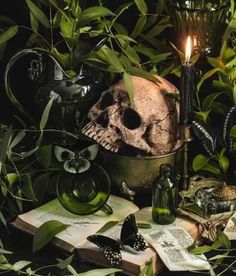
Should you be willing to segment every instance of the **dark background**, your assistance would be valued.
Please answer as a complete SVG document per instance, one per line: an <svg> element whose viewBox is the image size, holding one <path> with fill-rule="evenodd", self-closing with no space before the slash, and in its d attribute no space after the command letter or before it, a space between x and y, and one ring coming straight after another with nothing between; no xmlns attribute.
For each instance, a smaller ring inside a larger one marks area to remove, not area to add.
<svg viewBox="0 0 236 276"><path fill-rule="evenodd" d="M16 36L7 43L5 52L0 64L0 77L1 75L0 82L0 122L9 122L15 114L18 114L17 110L10 104L5 92L4 83L3 77L6 65L10 59L16 52L24 47L27 35L24 32L20 31ZM1 5L0 14L1 16L5 16L10 18L18 24L29 25L29 20L25 2L24 0L9 0L5 1L4 5ZM17 72L14 72L14 79L13 83L16 82L17 86L17 92L22 93L26 93L26 84L24 80L25 79L23 70L25 65L21 64L21 70L17 70Z"/></svg>

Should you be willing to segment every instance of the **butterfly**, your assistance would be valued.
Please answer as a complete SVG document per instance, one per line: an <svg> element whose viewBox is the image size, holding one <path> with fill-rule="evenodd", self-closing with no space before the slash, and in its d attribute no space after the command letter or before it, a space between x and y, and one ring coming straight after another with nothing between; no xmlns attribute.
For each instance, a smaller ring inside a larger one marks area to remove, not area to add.
<svg viewBox="0 0 236 276"><path fill-rule="evenodd" d="M144 251L147 247L146 243L144 239L141 234L138 233L138 229L135 218L134 214L129 214L131 215L127 216L122 226L120 237L120 240L116 240L109 237L107 237L103 235L91 235L87 237L88 241L92 242L93 243L99 247L102 248L105 256L111 264L111 265L120 263L122 259L121 251L120 250L125 248L127 246L131 248L136 251Z"/></svg>
<svg viewBox="0 0 236 276"><path fill-rule="evenodd" d="M58 146L54 146L54 151L56 159L60 162L64 162L63 167L65 170L71 173L81 173L88 170L90 167L90 161L95 159L96 155L97 155L99 146L97 144L93 144L93 145L87 147L80 151L76 151L74 152L68 149Z"/></svg>

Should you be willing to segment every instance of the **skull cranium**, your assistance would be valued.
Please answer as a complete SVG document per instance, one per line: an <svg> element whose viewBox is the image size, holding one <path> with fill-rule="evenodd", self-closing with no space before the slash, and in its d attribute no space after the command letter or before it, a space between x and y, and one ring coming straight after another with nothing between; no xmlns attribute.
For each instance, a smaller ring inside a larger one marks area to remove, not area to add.
<svg viewBox="0 0 236 276"><path fill-rule="evenodd" d="M123 80L121 80L110 88L103 92L98 102L92 107L88 113L89 123L85 125L82 131L85 135L93 139L99 144L109 150L115 152L120 152L124 153L124 149L129 148L134 148L140 150L140 152L149 155L159 155L167 153L173 150L177 142L178 132L178 114L179 108L175 98L166 94L178 94L178 89L162 77L156 76L156 83L140 77L132 77L134 97L133 98L133 105L131 105Z"/></svg>

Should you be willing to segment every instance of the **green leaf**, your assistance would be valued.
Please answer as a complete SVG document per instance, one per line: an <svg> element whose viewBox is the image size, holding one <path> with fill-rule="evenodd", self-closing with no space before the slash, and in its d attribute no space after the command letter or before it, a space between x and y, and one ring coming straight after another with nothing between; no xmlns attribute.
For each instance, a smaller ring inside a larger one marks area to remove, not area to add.
<svg viewBox="0 0 236 276"><path fill-rule="evenodd" d="M40 175L36 176L33 180L32 185L34 193L37 199L38 204L42 203L48 187L50 176L50 172L46 172L48 173L40 173Z"/></svg>
<svg viewBox="0 0 236 276"><path fill-rule="evenodd" d="M38 21L34 15L33 16L32 12L30 12L30 18L31 26L32 30L36 33L38 33L39 26L38 25Z"/></svg>
<svg viewBox="0 0 236 276"><path fill-rule="evenodd" d="M214 271L212 267L213 266L210 266L210 270L209 273L210 271L210 276L217 276L217 275Z"/></svg>
<svg viewBox="0 0 236 276"><path fill-rule="evenodd" d="M123 74L123 79L128 93L131 104L132 105L133 105L134 89L132 79L130 75L125 72Z"/></svg>
<svg viewBox="0 0 236 276"><path fill-rule="evenodd" d="M149 268L150 263L146 263L148 264L145 264L144 268L142 270L138 275L139 276L147 276L148 266Z"/></svg>
<svg viewBox="0 0 236 276"><path fill-rule="evenodd" d="M53 21L53 26L54 28L58 28L60 25L60 23L62 18L62 14L58 11L57 11L54 16L53 19L52 23Z"/></svg>
<svg viewBox="0 0 236 276"><path fill-rule="evenodd" d="M211 110L214 112L223 116L225 116L226 112L227 112L228 108L224 103L217 101L215 101L212 103Z"/></svg>
<svg viewBox="0 0 236 276"><path fill-rule="evenodd" d="M205 73L199 82L198 81L197 87L197 91L199 91L201 87L205 80L206 80L212 76L221 69L215 68L213 69L212 69Z"/></svg>
<svg viewBox="0 0 236 276"><path fill-rule="evenodd" d="M157 63L164 60L169 56L172 54L169 52L165 53L156 55L151 58L150 62L155 63Z"/></svg>
<svg viewBox="0 0 236 276"><path fill-rule="evenodd" d="M219 254L219 255L214 256L210 258L209 257L209 261L217 260L220 259L231 258L235 258L235 256L227 256L223 254ZM226 253L228 253L227 251Z"/></svg>
<svg viewBox="0 0 236 276"><path fill-rule="evenodd" d="M58 259L56 259L60 262L57 264L57 267L61 269L65 269L68 265L70 265L74 257L74 254L70 256L64 260Z"/></svg>
<svg viewBox="0 0 236 276"><path fill-rule="evenodd" d="M226 148L223 148L220 153L219 158L219 163L222 170L225 175L229 167L229 158L228 160L227 156L224 155L226 150Z"/></svg>
<svg viewBox="0 0 236 276"><path fill-rule="evenodd" d="M197 255L203 254L208 252L212 250L211 247L206 245L207 246L202 246L188 249L189 253L191 253Z"/></svg>
<svg viewBox="0 0 236 276"><path fill-rule="evenodd" d="M129 73L132 75L142 77L146 79L154 82L158 82L157 78L151 73L143 70L144 69L134 67L130 67L132 68L129 68Z"/></svg>
<svg viewBox="0 0 236 276"><path fill-rule="evenodd" d="M40 122L40 130L43 130L45 127L47 123L49 115L54 99L52 97L47 104L43 112Z"/></svg>
<svg viewBox="0 0 236 276"><path fill-rule="evenodd" d="M232 137L236 137L236 125L234 125L231 129L230 134Z"/></svg>
<svg viewBox="0 0 236 276"><path fill-rule="evenodd" d="M224 43L223 46L224 48L222 52L221 53L221 57L223 61L224 64L228 63L231 59L232 60L235 55L235 54L234 50L228 47L226 43Z"/></svg>
<svg viewBox="0 0 236 276"><path fill-rule="evenodd" d="M0 267L0 272L2 270L3 271L7 271L12 269L12 265L9 263L4 263L2 264L1 262Z"/></svg>
<svg viewBox="0 0 236 276"><path fill-rule="evenodd" d="M2 248L0 248L0 254L13 254L13 252L6 250Z"/></svg>
<svg viewBox="0 0 236 276"><path fill-rule="evenodd" d="M118 221L110 221L108 222L99 229L95 232L97 233L101 233L99 234L103 233L118 223Z"/></svg>
<svg viewBox="0 0 236 276"><path fill-rule="evenodd" d="M55 235L64 230L69 226L68 224L64 224L58 221L54 220L50 220L41 225L37 230L34 236L33 241L33 252L35 252L41 249L42 248L55 237Z"/></svg>
<svg viewBox="0 0 236 276"><path fill-rule="evenodd" d="M189 252L197 247L197 240L195 239L191 245L186 249L188 249L188 253Z"/></svg>
<svg viewBox="0 0 236 276"><path fill-rule="evenodd" d="M204 210L196 204L195 203L191 204L193 203L189 204L187 204L182 207L183 209L189 212L191 212L198 215L203 217L204 215Z"/></svg>
<svg viewBox="0 0 236 276"><path fill-rule="evenodd" d="M230 36L232 32L234 32L236 28L236 19L232 19L229 23L222 39L222 41L225 41L226 42Z"/></svg>
<svg viewBox="0 0 236 276"><path fill-rule="evenodd" d="M171 27L172 25L167 21L169 21L168 17L164 17L160 22L157 23L159 24L154 24L153 28L151 28L151 30L146 34L150 37L155 37L157 36L164 31L167 27Z"/></svg>
<svg viewBox="0 0 236 276"><path fill-rule="evenodd" d="M52 149L52 145L44 145L40 147L39 148L37 152L36 151L36 156L38 159L38 160L42 166L46 169L48 169L51 163Z"/></svg>
<svg viewBox="0 0 236 276"><path fill-rule="evenodd" d="M226 68L232 67L236 65L236 58L235 58L229 62L225 65L225 69Z"/></svg>
<svg viewBox="0 0 236 276"><path fill-rule="evenodd" d="M234 85L233 90L233 97L234 103L236 106L236 85Z"/></svg>
<svg viewBox="0 0 236 276"><path fill-rule="evenodd" d="M152 227L153 226L149 223L137 222L137 227L141 229L151 229Z"/></svg>
<svg viewBox="0 0 236 276"><path fill-rule="evenodd" d="M170 42L171 46L176 50L179 55L181 60L185 60L185 54L181 51L173 44Z"/></svg>
<svg viewBox="0 0 236 276"><path fill-rule="evenodd" d="M154 275L153 270L153 265L152 261L148 264L147 273L146 271L146 276L153 276Z"/></svg>
<svg viewBox="0 0 236 276"><path fill-rule="evenodd" d="M65 70L67 70L71 68L71 54L67 52L63 53L61 53L54 47L52 51L52 53L53 55L63 68Z"/></svg>
<svg viewBox="0 0 236 276"><path fill-rule="evenodd" d="M81 13L79 23L78 21L79 26L83 26L86 24L90 23L90 21L94 21L96 19L106 16L114 16L114 13L110 10L104 7L98 6L94 6L89 8L88 8L82 11Z"/></svg>
<svg viewBox="0 0 236 276"><path fill-rule="evenodd" d="M200 54L196 54L192 56L191 55L191 60L194 65L198 60L200 56Z"/></svg>
<svg viewBox="0 0 236 276"><path fill-rule="evenodd" d="M210 172L217 175L221 175L222 174L219 168L215 165L209 163L205 165L203 169L202 167L202 170Z"/></svg>
<svg viewBox="0 0 236 276"><path fill-rule="evenodd" d="M147 19L145 15L141 15L137 21L135 26L130 36L131 38L135 39L142 31L146 23Z"/></svg>
<svg viewBox="0 0 236 276"><path fill-rule="evenodd" d="M224 63L223 62L220 58L208 57L207 56L207 60L210 65L215 68L222 69L224 67Z"/></svg>
<svg viewBox="0 0 236 276"><path fill-rule="evenodd" d="M26 0L27 5L30 11L35 17L44 27L49 28L50 28L50 23L48 19L41 9L30 0Z"/></svg>
<svg viewBox="0 0 236 276"><path fill-rule="evenodd" d="M128 45L126 49L124 51L126 55L129 59L134 65L139 65L140 61L140 57L139 56L133 47L131 47Z"/></svg>
<svg viewBox="0 0 236 276"><path fill-rule="evenodd" d="M75 19L71 19L69 20L65 17L63 16L61 19L60 23L60 27L61 35L66 39L67 39L68 42L69 40L69 39L73 38L74 34L74 27L76 23L75 24Z"/></svg>
<svg viewBox="0 0 236 276"><path fill-rule="evenodd" d="M209 109L208 111L206 111L194 112L196 118L205 122L207 121L210 111Z"/></svg>
<svg viewBox="0 0 236 276"><path fill-rule="evenodd" d="M116 34L114 37L117 39L122 39L120 40L128 41L132 42L137 43L135 40L128 36L123 34Z"/></svg>
<svg viewBox="0 0 236 276"><path fill-rule="evenodd" d="M71 274L72 275L78 276L78 274L76 270L69 264L69 266L68 264L66 268Z"/></svg>
<svg viewBox="0 0 236 276"><path fill-rule="evenodd" d="M106 47L102 47L104 48L102 50L106 57L107 58L107 62L113 66L117 73L125 72L124 71L124 70L123 66L120 61L120 60L113 50L110 49Z"/></svg>
<svg viewBox="0 0 236 276"><path fill-rule="evenodd" d="M220 231L217 232L217 237L222 244L226 249L230 249L231 247L231 243L228 237L224 232Z"/></svg>
<svg viewBox="0 0 236 276"><path fill-rule="evenodd" d="M0 45L2 45L6 43L6 42L16 35L18 31L18 27L16 26L11 26L13 27L9 27L5 32L0 35Z"/></svg>
<svg viewBox="0 0 236 276"><path fill-rule="evenodd" d="M122 271L121 269L113 268L103 268L101 269L95 269L87 271L87 272L76 274L76 276L104 276L116 273L116 272L120 272Z"/></svg>
<svg viewBox="0 0 236 276"><path fill-rule="evenodd" d="M16 271L20 271L21 270L27 266L32 263L32 262L24 260L21 260L13 264L12 269L12 270Z"/></svg>
<svg viewBox="0 0 236 276"><path fill-rule="evenodd" d="M205 165L209 162L209 158L201 154L200 154L196 156L193 161L192 164L193 169L195 172L200 170L204 168Z"/></svg>
<svg viewBox="0 0 236 276"><path fill-rule="evenodd" d="M6 220L1 211L0 212L0 221L4 224L2 225L7 226L7 224Z"/></svg>
<svg viewBox="0 0 236 276"><path fill-rule="evenodd" d="M10 173L6 175L6 177L10 186L13 186L14 183L19 180L19 175L16 173Z"/></svg>
<svg viewBox="0 0 236 276"><path fill-rule="evenodd" d="M34 190L32 184L32 180L31 175L32 174L28 173L21 176L23 182L24 182L22 187L22 191L25 196L30 199L34 201L37 201L37 198L36 198Z"/></svg>
<svg viewBox="0 0 236 276"><path fill-rule="evenodd" d="M205 111L209 110L210 109L212 104L215 100L216 99L221 95L224 93L222 92L218 92L210 94L204 98L202 105L202 109Z"/></svg>
<svg viewBox="0 0 236 276"><path fill-rule="evenodd" d="M63 15L69 22L70 19L66 12L64 11L62 7L61 8L57 0L47 0Z"/></svg>
<svg viewBox="0 0 236 276"><path fill-rule="evenodd" d="M11 148L15 147L15 146L20 143L25 136L25 130L20 130L16 135L15 137L11 142L9 146Z"/></svg>
<svg viewBox="0 0 236 276"><path fill-rule="evenodd" d="M1 136L0 139L1 137L0 150L0 173L1 171L1 166L3 162L4 164L9 144L12 134L12 126L8 127L7 127L6 131L2 134L1 132Z"/></svg>
<svg viewBox="0 0 236 276"><path fill-rule="evenodd" d="M146 4L144 0L135 0L135 3L138 9L141 13L143 15L145 15L147 13L148 9Z"/></svg>

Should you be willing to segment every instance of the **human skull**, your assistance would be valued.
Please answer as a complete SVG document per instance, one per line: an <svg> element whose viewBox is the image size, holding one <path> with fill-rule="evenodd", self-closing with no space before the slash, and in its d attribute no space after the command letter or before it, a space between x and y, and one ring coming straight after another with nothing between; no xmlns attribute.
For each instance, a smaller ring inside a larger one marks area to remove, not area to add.
<svg viewBox="0 0 236 276"><path fill-rule="evenodd" d="M108 150L115 152L124 153L124 148L133 148L138 150L145 155L159 155L171 152L174 148L177 142L178 130L178 120L179 108L175 98L166 94L178 94L177 88L163 78L156 76L156 83L140 77L132 76L133 88L133 105L131 105L123 80L121 80L110 88L102 93L98 102L92 107L88 113L89 123L85 125L81 132L87 136L93 139L99 144Z"/></svg>

